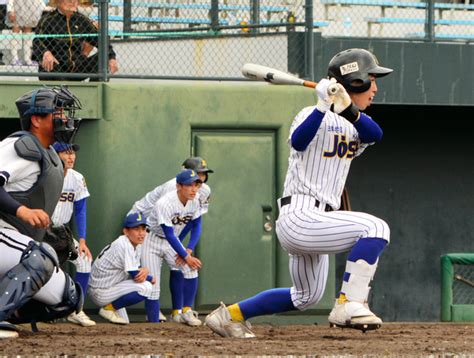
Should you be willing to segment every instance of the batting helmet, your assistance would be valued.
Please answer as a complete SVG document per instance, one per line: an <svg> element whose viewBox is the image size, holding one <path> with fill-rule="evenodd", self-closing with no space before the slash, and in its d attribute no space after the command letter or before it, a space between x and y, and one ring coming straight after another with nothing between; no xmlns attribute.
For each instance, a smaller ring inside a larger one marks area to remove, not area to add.
<svg viewBox="0 0 474 358"><path fill-rule="evenodd" d="M203 159L200 157L190 157L183 162L182 166L186 169L191 169L199 173L205 173L206 175L206 180L204 181L208 181L207 180L208 173L213 173L214 171L207 167L207 162Z"/></svg>
<svg viewBox="0 0 474 358"><path fill-rule="evenodd" d="M53 117L55 137L58 141L69 143L77 129L80 119L75 117L75 111L81 108L81 104L78 98L65 86L51 88L44 86L42 88L28 92L16 100L16 104L20 118L21 127L24 131L30 129L32 115L45 115L50 113L63 112L66 118L66 122L62 116L57 118Z"/></svg>
<svg viewBox="0 0 474 358"><path fill-rule="evenodd" d="M344 86L344 88L350 92L361 93L367 91L371 85L370 75L377 77L382 77L391 73L393 69L379 66L378 61L374 54L364 49L355 48L340 52L333 57L329 63L328 68L328 77L333 77Z"/></svg>

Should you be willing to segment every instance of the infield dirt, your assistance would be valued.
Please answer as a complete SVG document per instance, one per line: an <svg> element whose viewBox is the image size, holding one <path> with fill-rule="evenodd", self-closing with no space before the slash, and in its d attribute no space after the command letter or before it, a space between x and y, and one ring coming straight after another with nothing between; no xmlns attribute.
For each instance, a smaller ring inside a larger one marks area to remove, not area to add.
<svg viewBox="0 0 474 358"><path fill-rule="evenodd" d="M238 355L265 356L300 356L304 355L317 356L426 356L435 357L474 356L474 323L387 323L380 330L363 333L359 331L312 325L299 325L277 326L263 324L252 327L258 338L246 340L226 339L213 334L206 326L194 328L174 323L151 324L147 323L133 323L127 326L99 323L94 327L85 328L68 323L39 324L40 332L32 333L29 329L29 325L23 325L18 339L0 340L0 356L111 356L142 355L169 356L234 356Z"/></svg>

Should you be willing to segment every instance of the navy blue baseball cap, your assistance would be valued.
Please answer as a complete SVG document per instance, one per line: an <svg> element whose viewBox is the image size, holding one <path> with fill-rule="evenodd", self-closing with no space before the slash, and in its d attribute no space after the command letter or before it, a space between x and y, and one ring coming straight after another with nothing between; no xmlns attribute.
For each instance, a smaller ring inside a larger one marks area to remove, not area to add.
<svg viewBox="0 0 474 358"><path fill-rule="evenodd" d="M53 147L57 153L63 152L66 151L72 151L76 152L80 149L80 145L78 144L71 144L63 142L58 142L58 141L53 144Z"/></svg>
<svg viewBox="0 0 474 358"><path fill-rule="evenodd" d="M197 181L202 182L197 172L191 169L187 169L182 171L176 176L176 181L178 184L189 185Z"/></svg>
<svg viewBox="0 0 474 358"><path fill-rule="evenodd" d="M125 228L133 228L142 225L148 226L145 215L141 213L134 213L127 215L124 221L123 226Z"/></svg>

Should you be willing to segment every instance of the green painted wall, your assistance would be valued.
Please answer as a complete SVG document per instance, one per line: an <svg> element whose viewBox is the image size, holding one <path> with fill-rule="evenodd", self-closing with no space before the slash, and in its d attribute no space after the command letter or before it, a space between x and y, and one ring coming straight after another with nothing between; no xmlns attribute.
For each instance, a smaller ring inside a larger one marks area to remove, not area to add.
<svg viewBox="0 0 474 358"><path fill-rule="evenodd" d="M377 96L377 102L387 104L443 105L470 106L474 105L474 84L471 77L474 72L474 44L462 42L434 42L389 40L384 39L344 38L322 38L319 33L315 33L314 40L314 80L317 81L327 75L327 64L336 53L349 48L365 48L375 53L381 65L395 69L393 73L379 82L383 84ZM288 67L291 72L304 75L304 66L302 57L298 55L304 52L304 33L294 33L289 35L289 54Z"/></svg>
<svg viewBox="0 0 474 358"><path fill-rule="evenodd" d="M183 160L193 153L193 133L205 139L206 132L212 140L202 140L196 153L208 152L215 162L209 160L209 166L215 170L208 183L215 189L209 213L203 222L203 238L198 251L205 259L197 303L201 311L213 308L219 299L214 292L206 292L206 288L217 290L214 280L229 286L222 298L228 303L244 298L242 292L249 295L267 288L290 285L287 256L280 248L274 233L263 234L263 216L266 210L271 212L273 221L277 214L276 199L280 195L286 171L288 152L286 140L292 118L299 109L314 102L314 92L303 88L269 86L265 84L181 82L150 82L139 83L113 83L93 85L73 84L70 88L81 97L84 109L79 115L90 118L83 123L77 137L81 149L78 153L76 169L85 175L91 195L88 206L88 236L90 248L96 256L102 248L119 235L123 218L134 202L156 186L175 176ZM10 131L15 118L14 99L31 87L23 82L0 86L0 118L7 123L0 132L4 136ZM253 222L239 224L257 227L251 234L232 225L239 219L237 207L245 211L252 198L263 192L268 193L264 202L258 204L255 215L248 216ZM325 298L310 314L327 314L333 303L335 281L330 278ZM264 280L258 271L252 275L239 269L238 265L247 265L251 262L261 262L268 273ZM167 268L165 268L161 287L163 294L162 304L166 309L170 305ZM210 152L216 142L213 135L233 152ZM221 141L218 133L227 133L232 141ZM261 252L254 249L257 241L268 248ZM232 279L241 275L249 275L249 281ZM242 185L243 177L248 178L249 188ZM291 321L293 316L284 316L282 320ZM242 163L233 166L231 158ZM229 245L222 245L223 235L227 241ZM316 320L315 316L306 318L311 322ZM232 139L245 138L233 144ZM224 259L231 256L236 263ZM262 168L268 168L269 173L261 172ZM334 277L334 264L330 275ZM247 155L238 154L242 149Z"/></svg>

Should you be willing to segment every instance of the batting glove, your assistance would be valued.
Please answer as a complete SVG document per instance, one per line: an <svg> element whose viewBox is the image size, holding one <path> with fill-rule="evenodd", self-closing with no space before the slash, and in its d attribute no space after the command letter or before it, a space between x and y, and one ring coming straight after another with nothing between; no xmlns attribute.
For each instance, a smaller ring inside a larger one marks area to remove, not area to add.
<svg viewBox="0 0 474 358"><path fill-rule="evenodd" d="M333 78L329 79L322 79L316 87L316 92L318 97L318 101L316 107L320 112L325 113L329 110L333 102L329 92L330 88L336 84L336 80Z"/></svg>
<svg viewBox="0 0 474 358"><path fill-rule="evenodd" d="M339 114L350 122L353 123L359 119L359 109L353 104L351 99L345 88L339 83L334 86L337 86L334 91L333 100L333 106L331 110L336 113Z"/></svg>

